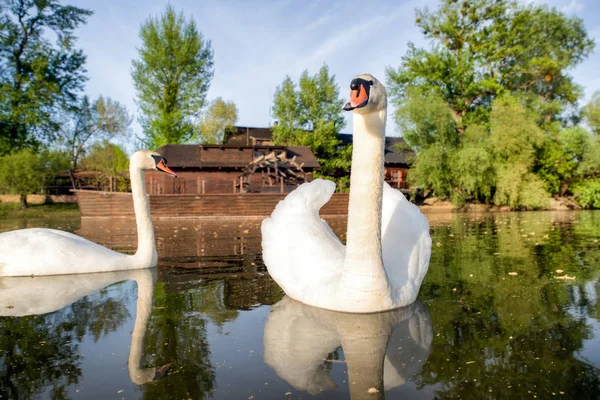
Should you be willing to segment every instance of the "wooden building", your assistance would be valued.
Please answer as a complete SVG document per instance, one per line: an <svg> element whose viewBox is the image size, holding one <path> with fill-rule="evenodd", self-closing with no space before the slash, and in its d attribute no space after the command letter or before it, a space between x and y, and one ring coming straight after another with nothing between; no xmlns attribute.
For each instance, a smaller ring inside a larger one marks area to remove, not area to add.
<svg viewBox="0 0 600 400"><path fill-rule="evenodd" d="M387 136L385 144L385 159L384 163L385 171L385 181L395 188L404 189L408 189L407 176L411 160L416 155L412 152L399 150L402 146L406 146L404 139L400 137L391 137ZM226 145L241 145L250 146L271 145L273 141L271 128L244 127L236 126L226 135ZM337 135L340 140L340 146L346 146L352 144L352 134L342 133Z"/></svg>
<svg viewBox="0 0 600 400"><path fill-rule="evenodd" d="M156 150L166 158L169 166L177 174L177 178L155 171L146 171L146 186L149 194L194 194L261 193L268 192L287 193L303 182L312 180L314 170L321 167L308 147L295 146L237 145L229 143L225 145L165 145Z"/></svg>
<svg viewBox="0 0 600 400"><path fill-rule="evenodd" d="M384 171L385 181L394 188L401 189L408 189L407 175L410 168L411 158L414 158L415 153L407 150L403 151L400 148L407 145L405 141L402 137L392 137L388 136L385 138L384 163ZM352 144L353 134L341 133L337 135L341 142L340 146L346 146Z"/></svg>

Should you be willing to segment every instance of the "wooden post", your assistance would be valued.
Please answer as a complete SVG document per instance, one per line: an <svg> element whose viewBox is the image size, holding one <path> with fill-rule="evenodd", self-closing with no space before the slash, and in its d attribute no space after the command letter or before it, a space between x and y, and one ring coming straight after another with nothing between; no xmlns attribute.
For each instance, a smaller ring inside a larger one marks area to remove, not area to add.
<svg viewBox="0 0 600 400"><path fill-rule="evenodd" d="M201 194L202 193L201 190L202 189L201 186L201 182L200 177L197 177L197 194Z"/></svg>
<svg viewBox="0 0 600 400"><path fill-rule="evenodd" d="M243 178L241 175L239 178L240 189L240 193L244 193L243 184Z"/></svg>
<svg viewBox="0 0 600 400"><path fill-rule="evenodd" d="M338 183L339 189L339 193L343 193L343 188L342 183L340 180Z"/></svg>
<svg viewBox="0 0 600 400"><path fill-rule="evenodd" d="M206 181L202 180L202 194L203 194L207 193L205 191L205 182Z"/></svg>
<svg viewBox="0 0 600 400"><path fill-rule="evenodd" d="M236 181L234 178L233 183L233 192L235 195L236 191Z"/></svg>
<svg viewBox="0 0 600 400"><path fill-rule="evenodd" d="M267 176L269 184L269 186L272 186L273 185L271 175L270 165L269 167L268 165L267 170Z"/></svg>
<svg viewBox="0 0 600 400"><path fill-rule="evenodd" d="M280 193L284 193L283 183L283 179L280 179Z"/></svg>

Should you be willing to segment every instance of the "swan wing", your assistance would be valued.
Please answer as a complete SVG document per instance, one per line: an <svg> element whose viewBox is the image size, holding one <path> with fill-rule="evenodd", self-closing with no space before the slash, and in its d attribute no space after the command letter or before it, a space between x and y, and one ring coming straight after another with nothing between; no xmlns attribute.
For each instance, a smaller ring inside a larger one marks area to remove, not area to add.
<svg viewBox="0 0 600 400"><path fill-rule="evenodd" d="M382 246L384 265L388 279L394 291L395 300L410 304L416 299L420 286L427 272L431 253L431 240L428 220L416 205L408 201L400 191L392 188L384 182L382 212Z"/></svg>
<svg viewBox="0 0 600 400"><path fill-rule="evenodd" d="M335 189L335 183L327 180L317 179L309 183L302 184L277 205L270 218L265 219L262 224L262 237L263 259L271 276L290 297L301 299L336 281L342 267L345 254L345 247L327 224L319 215L319 210L331 197Z"/></svg>
<svg viewBox="0 0 600 400"><path fill-rule="evenodd" d="M105 265L109 263L123 262L128 256L113 251L81 237L64 231L40 228L34 228L7 232L0 234L0 276L56 275L89 272L96 272L99 264Z"/></svg>

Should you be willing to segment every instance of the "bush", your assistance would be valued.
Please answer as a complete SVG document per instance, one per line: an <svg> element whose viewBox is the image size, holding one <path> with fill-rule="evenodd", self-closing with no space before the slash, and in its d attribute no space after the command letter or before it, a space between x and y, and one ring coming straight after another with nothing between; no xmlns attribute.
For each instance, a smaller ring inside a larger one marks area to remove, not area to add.
<svg viewBox="0 0 600 400"><path fill-rule="evenodd" d="M576 200L581 207L586 208L600 208L600 180L591 180L589 181L582 182L574 186L572 190Z"/></svg>

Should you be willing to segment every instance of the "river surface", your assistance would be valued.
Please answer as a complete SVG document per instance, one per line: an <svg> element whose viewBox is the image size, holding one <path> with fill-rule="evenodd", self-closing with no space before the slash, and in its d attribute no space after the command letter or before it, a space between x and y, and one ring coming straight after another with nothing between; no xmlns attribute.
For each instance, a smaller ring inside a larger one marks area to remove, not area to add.
<svg viewBox="0 0 600 400"><path fill-rule="evenodd" d="M405 309L370 315L352 315L315 309L288 299L270 278L261 260L259 219L185 220L155 220L159 268L140 271L60 277L0 278L0 399L288 399L307 398L330 399L449 399L600 398L600 212L529 212L525 213L429 215L434 248L428 273L422 286L418 302ZM32 227L47 227L68 230L116 250L133 253L136 243L133 220L86 220L72 219L0 219L0 231ZM344 219L328 220L338 235L346 229ZM290 226L289 238L294 241L294 229Z"/></svg>

